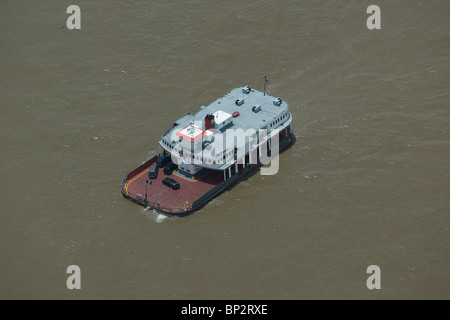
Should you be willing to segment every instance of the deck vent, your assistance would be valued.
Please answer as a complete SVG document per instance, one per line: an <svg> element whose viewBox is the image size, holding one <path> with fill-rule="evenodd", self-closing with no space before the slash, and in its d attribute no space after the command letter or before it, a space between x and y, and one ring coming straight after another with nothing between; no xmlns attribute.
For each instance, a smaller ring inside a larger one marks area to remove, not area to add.
<svg viewBox="0 0 450 320"><path fill-rule="evenodd" d="M250 93L252 88L248 85L246 85L246 86L242 88L242 92L246 94L249 94Z"/></svg>
<svg viewBox="0 0 450 320"><path fill-rule="evenodd" d="M282 102L282 99L279 97L277 97L274 101L273 99L273 104L276 106L280 106Z"/></svg>
<svg viewBox="0 0 450 320"><path fill-rule="evenodd" d="M235 102L235 103L237 106L241 106L244 102L244 99L242 98L238 98Z"/></svg>
<svg viewBox="0 0 450 320"><path fill-rule="evenodd" d="M260 111L261 110L261 106L259 105L255 105L252 107L252 111L256 113Z"/></svg>

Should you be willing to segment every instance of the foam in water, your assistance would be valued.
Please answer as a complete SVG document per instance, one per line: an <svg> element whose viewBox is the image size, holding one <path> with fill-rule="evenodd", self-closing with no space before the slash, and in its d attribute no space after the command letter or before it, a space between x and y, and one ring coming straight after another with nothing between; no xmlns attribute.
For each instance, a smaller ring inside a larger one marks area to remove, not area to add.
<svg viewBox="0 0 450 320"><path fill-rule="evenodd" d="M158 222L156 223L161 223L167 219L168 218L166 215L162 214L155 209L153 209L150 207L145 207L144 209L144 213L147 218L151 220Z"/></svg>
<svg viewBox="0 0 450 320"><path fill-rule="evenodd" d="M160 223L167 219L167 216L157 213L154 209L155 214L157 214L156 218L156 222L159 223Z"/></svg>

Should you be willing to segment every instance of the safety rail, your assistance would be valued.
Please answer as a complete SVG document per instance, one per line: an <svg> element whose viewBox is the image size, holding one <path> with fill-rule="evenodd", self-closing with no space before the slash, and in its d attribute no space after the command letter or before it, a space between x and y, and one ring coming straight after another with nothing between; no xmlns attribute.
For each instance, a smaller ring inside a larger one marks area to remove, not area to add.
<svg viewBox="0 0 450 320"><path fill-rule="evenodd" d="M160 205L160 203L155 201L149 201L145 199L145 195L139 194L135 194L126 190L125 188L122 188L124 196L129 199L145 207L150 207L164 213L173 214L182 214L188 212L192 210L193 206L192 204L187 204L183 207L173 208Z"/></svg>
<svg viewBox="0 0 450 320"><path fill-rule="evenodd" d="M155 156L148 160L140 166L128 174L127 173L126 179L129 180L141 172L146 168L150 166L151 164L156 163L158 156Z"/></svg>

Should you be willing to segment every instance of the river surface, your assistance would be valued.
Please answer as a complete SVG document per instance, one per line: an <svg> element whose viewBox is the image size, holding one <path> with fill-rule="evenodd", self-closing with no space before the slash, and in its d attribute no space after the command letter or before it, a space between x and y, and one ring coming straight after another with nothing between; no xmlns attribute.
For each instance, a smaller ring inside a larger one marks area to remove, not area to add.
<svg viewBox="0 0 450 320"><path fill-rule="evenodd" d="M0 4L0 185L0 299L450 299L450 136L450 1L272 1L158 1L24 1L2 0ZM271 177L255 174L219 196L200 211L185 218L168 219L122 198L120 188L121 178L155 154L161 136L177 118L215 100L233 88L248 85L263 90L265 75L269 80L268 92L285 100L290 106L297 143L281 154L279 172ZM81 30L68 30L66 8L73 3L81 8ZM68 265L78 265L81 270L81 290L69 290L66 285ZM366 8L373 3L381 8L381 29L368 30ZM368 290L368 266L380 266L381 289Z"/></svg>

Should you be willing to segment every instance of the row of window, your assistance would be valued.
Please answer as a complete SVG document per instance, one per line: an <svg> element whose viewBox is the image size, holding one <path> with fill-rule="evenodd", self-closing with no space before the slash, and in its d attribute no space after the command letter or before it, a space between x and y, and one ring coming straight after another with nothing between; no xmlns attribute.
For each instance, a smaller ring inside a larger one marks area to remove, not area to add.
<svg viewBox="0 0 450 320"><path fill-rule="evenodd" d="M174 149L176 150L174 151L179 153L181 151L180 148L174 148L172 144L168 143L164 140L162 140L163 144L165 145L172 150ZM201 157L201 161L210 164L215 164L216 162L215 160ZM200 161L200 156L199 156L192 154L191 155L191 160L195 160ZM223 152L220 152L216 157L216 159L220 159L220 158L223 154L223 156L225 160L225 156ZM232 150L230 150L226 155L227 157L232 155Z"/></svg>
<svg viewBox="0 0 450 320"><path fill-rule="evenodd" d="M270 124L270 127L272 127L276 125L282 121L283 121L288 117L288 113L287 112L283 114L277 119Z"/></svg>

